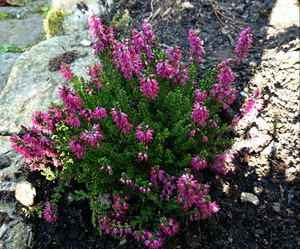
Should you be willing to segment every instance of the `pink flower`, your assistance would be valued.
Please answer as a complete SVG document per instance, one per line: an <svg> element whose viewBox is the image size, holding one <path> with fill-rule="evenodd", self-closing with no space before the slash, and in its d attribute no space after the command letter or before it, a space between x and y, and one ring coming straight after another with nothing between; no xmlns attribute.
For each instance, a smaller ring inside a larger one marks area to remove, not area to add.
<svg viewBox="0 0 300 249"><path fill-rule="evenodd" d="M155 79L150 80L156 76L154 75L152 75L146 79L144 75L141 76L140 85L141 85L140 90L146 97L153 100L154 99L156 99L158 92L159 89L157 80Z"/></svg>
<svg viewBox="0 0 300 249"><path fill-rule="evenodd" d="M168 61L172 63L174 67L178 67L180 65L178 64L181 57L181 54L182 52L180 47L174 46L175 47L170 47L168 50Z"/></svg>
<svg viewBox="0 0 300 249"><path fill-rule="evenodd" d="M95 145L96 143L97 145L97 147L100 148L100 146L98 142L99 141L103 140L104 138L100 132L100 125L98 124L94 124L92 130L90 131L86 130L83 132L81 134L80 138L82 141L87 140L88 140L87 143L91 144L94 149Z"/></svg>
<svg viewBox="0 0 300 249"><path fill-rule="evenodd" d="M80 139L78 139L75 135L75 140L71 139L69 143L70 148L71 146L72 153L73 151L76 155L78 159L83 159L84 157L83 153L84 151L88 151L89 149L85 147L84 148L82 144L85 143Z"/></svg>
<svg viewBox="0 0 300 249"><path fill-rule="evenodd" d="M201 158L197 155L195 155L192 159L190 163L190 165L191 165L193 169L197 171L206 167L207 163L207 161L206 160Z"/></svg>
<svg viewBox="0 0 300 249"><path fill-rule="evenodd" d="M240 118L239 116L235 116L233 121L232 122L233 124L232 129L235 130L237 129L237 126L239 122Z"/></svg>
<svg viewBox="0 0 300 249"><path fill-rule="evenodd" d="M114 50L115 44L113 32L113 29L111 28L104 27L101 22L101 19L96 19L94 14L92 10L89 13L88 17L88 21L90 26L90 29L92 32L93 37L98 40L94 46L93 46L95 50L95 54L102 52L109 47L113 50Z"/></svg>
<svg viewBox="0 0 300 249"><path fill-rule="evenodd" d="M48 200L46 203L46 207L44 211L44 216L45 220L49 222L56 221L58 220L58 216L59 214L57 206L55 210L52 210L52 207L50 202Z"/></svg>
<svg viewBox="0 0 300 249"><path fill-rule="evenodd" d="M205 108L207 107L202 106L198 103L195 103L194 108L192 112L191 117L198 126L204 126L206 120L209 114L209 111Z"/></svg>
<svg viewBox="0 0 300 249"><path fill-rule="evenodd" d="M127 115L120 110L122 109L117 110L114 108L112 108L111 111L112 117L114 120L114 121L119 128L122 129L121 133L123 133L125 135L130 132L130 130L133 126L128 122Z"/></svg>
<svg viewBox="0 0 300 249"><path fill-rule="evenodd" d="M197 89L193 92L196 94L195 101L196 102L201 102L205 101L206 98L208 94L206 91L202 92L201 93L199 89Z"/></svg>
<svg viewBox="0 0 300 249"><path fill-rule="evenodd" d="M221 70L220 74L217 75L218 84L213 84L213 89L211 92L212 95L217 98L218 101L223 102L224 102L224 107L226 108L229 104L233 103L233 101L236 97L236 93L237 91L235 89L231 88L231 85L234 80L234 75L232 72L231 68L224 66Z"/></svg>
<svg viewBox="0 0 300 249"><path fill-rule="evenodd" d="M66 64L62 65L60 67L61 74L62 73L67 80L69 80L73 79L74 73L70 68L70 65Z"/></svg>
<svg viewBox="0 0 300 249"><path fill-rule="evenodd" d="M145 143L151 142L153 138L152 136L153 132L154 131L149 128L149 125L146 125L144 129L141 125L141 124L137 126L137 130L135 134L136 134L136 138L140 140L140 142Z"/></svg>
<svg viewBox="0 0 300 249"><path fill-rule="evenodd" d="M139 157L141 162L144 158L147 162L148 161L148 157L146 153L139 152L138 155L138 159Z"/></svg>
<svg viewBox="0 0 300 249"><path fill-rule="evenodd" d="M97 63L93 64L95 65L90 65L89 68L89 70L87 70L87 74L91 76L92 76L93 81L98 90L101 89L102 86L101 85L99 82L101 75L103 72L102 64L100 63L95 64Z"/></svg>
<svg viewBox="0 0 300 249"><path fill-rule="evenodd" d="M163 232L169 236L173 236L174 235L179 231L179 222L177 221L173 218L169 218L168 220L164 217L160 219L160 225L159 225Z"/></svg>
<svg viewBox="0 0 300 249"><path fill-rule="evenodd" d="M80 98L81 97L77 97L77 91L72 90L68 87L66 86L62 86L64 87L59 87L60 91L59 95L63 102L65 106L65 109L74 112L78 111L81 106L82 106L82 102Z"/></svg>
<svg viewBox="0 0 300 249"><path fill-rule="evenodd" d="M155 31L149 23L145 20L141 26L143 30L143 32L145 36L145 43L149 44L153 44L156 45L157 43L155 33Z"/></svg>
<svg viewBox="0 0 300 249"><path fill-rule="evenodd" d="M70 113L70 115L69 119L65 119L64 122L66 124L70 125L74 127L80 127L81 125L79 118L77 117L72 113Z"/></svg>
<svg viewBox="0 0 300 249"><path fill-rule="evenodd" d="M185 84L185 82L189 79L188 75L188 71L185 67L185 65L186 64L182 63L176 68L175 69L174 74L174 78L173 83L176 84L181 84L181 85Z"/></svg>
<svg viewBox="0 0 300 249"><path fill-rule="evenodd" d="M234 154L234 150L232 149L224 151L226 152L222 155L215 155L216 160L215 164L210 167L220 173L225 175L230 169L230 167L226 164L229 163L230 163L232 159Z"/></svg>
<svg viewBox="0 0 300 249"><path fill-rule="evenodd" d="M260 110L262 109L264 101L263 99L260 99L260 91L258 90L256 90L253 96L247 101L246 106L242 113L242 114L244 117L244 119L243 124L246 125L253 122L257 116Z"/></svg>
<svg viewBox="0 0 300 249"><path fill-rule="evenodd" d="M191 131L189 132L189 136L194 137L196 132L194 129L193 131Z"/></svg>
<svg viewBox="0 0 300 249"><path fill-rule="evenodd" d="M240 39L239 37L238 43L235 49L235 50L238 54L238 57L234 63L235 65L239 63L242 59L246 57L247 53L249 53L249 48L253 47L252 46L252 38L254 37L253 34L250 34L251 30L249 27L248 28L242 31L241 34Z"/></svg>
<svg viewBox="0 0 300 249"><path fill-rule="evenodd" d="M118 56L115 61L115 64L119 69L121 75L125 75L123 76L128 79L132 79L133 75L134 72L137 77L143 69L144 69L140 55L136 53L134 48L133 45L129 46L128 42L125 42L123 45L120 41L118 44L117 42L117 54Z"/></svg>
<svg viewBox="0 0 300 249"><path fill-rule="evenodd" d="M50 134L56 131L56 129L55 125L56 121L55 117L49 113L47 114L42 113L41 111L38 111L32 115L32 120L33 124L40 128L44 133L48 133Z"/></svg>
<svg viewBox="0 0 300 249"><path fill-rule="evenodd" d="M94 110L94 111L91 116L93 117L91 118L100 119L100 120L108 116L105 108L100 108L96 107Z"/></svg>
<svg viewBox="0 0 300 249"><path fill-rule="evenodd" d="M199 33L200 32L195 31L195 33L191 28L189 31L189 39L191 48L190 53L193 58L194 56L197 63L198 64L199 64L201 60L201 55L203 50L201 38L197 37Z"/></svg>
<svg viewBox="0 0 300 249"><path fill-rule="evenodd" d="M158 76L162 78L169 79L171 79L173 76L175 69L169 62L168 60L164 61L163 60L159 60L156 66L156 71Z"/></svg>
<svg viewBox="0 0 300 249"><path fill-rule="evenodd" d="M202 140L204 143L208 142L208 138L205 136L203 136Z"/></svg>

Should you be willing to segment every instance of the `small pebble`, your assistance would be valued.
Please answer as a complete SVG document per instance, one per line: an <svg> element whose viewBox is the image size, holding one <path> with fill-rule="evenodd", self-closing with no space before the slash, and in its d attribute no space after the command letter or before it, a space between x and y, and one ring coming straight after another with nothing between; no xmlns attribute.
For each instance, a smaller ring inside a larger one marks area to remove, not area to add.
<svg viewBox="0 0 300 249"><path fill-rule="evenodd" d="M194 5L189 2L186 2L182 3L182 8L185 9L189 10L194 9Z"/></svg>
<svg viewBox="0 0 300 249"><path fill-rule="evenodd" d="M243 192L241 194L240 200L241 198L241 202L245 202L243 203L248 202L254 204L252 205L257 205L259 204L259 200L258 197L251 193Z"/></svg>
<svg viewBox="0 0 300 249"><path fill-rule="evenodd" d="M276 202L275 201L272 205L272 208L274 212L278 213L282 212L281 211L280 203Z"/></svg>
<svg viewBox="0 0 300 249"><path fill-rule="evenodd" d="M250 66L255 67L257 66L257 63L253 61L252 60L249 64Z"/></svg>
<svg viewBox="0 0 300 249"><path fill-rule="evenodd" d="M36 195L36 190L31 183L25 180L23 180L17 184L15 190L15 196L17 200L21 203L26 206L31 206L34 204L34 200Z"/></svg>
<svg viewBox="0 0 300 249"><path fill-rule="evenodd" d="M90 46L92 42L88 40L83 40L79 43L83 46L88 47Z"/></svg>
<svg viewBox="0 0 300 249"><path fill-rule="evenodd" d="M300 172L300 165L299 163L296 167L296 170L299 174Z"/></svg>

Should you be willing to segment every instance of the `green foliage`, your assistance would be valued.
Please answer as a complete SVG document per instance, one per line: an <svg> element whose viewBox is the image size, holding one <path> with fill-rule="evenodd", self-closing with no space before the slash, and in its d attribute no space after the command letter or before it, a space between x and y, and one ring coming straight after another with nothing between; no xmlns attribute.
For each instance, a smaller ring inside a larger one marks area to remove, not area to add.
<svg viewBox="0 0 300 249"><path fill-rule="evenodd" d="M40 4L42 5L33 6L33 10L31 11L34 15L35 13L43 16L46 17L48 13L52 8L52 6L48 6L44 4Z"/></svg>
<svg viewBox="0 0 300 249"><path fill-rule="evenodd" d="M0 54L7 53L17 53L24 52L26 48L26 46L16 46L8 44L4 44L0 46Z"/></svg>
<svg viewBox="0 0 300 249"><path fill-rule="evenodd" d="M131 19L130 15L129 14L129 10L127 9L125 9L123 14L121 18L120 16L121 16L120 12L117 12L114 17L112 23L111 21L112 26L116 27L117 28L121 28L127 25L126 23Z"/></svg>
<svg viewBox="0 0 300 249"><path fill-rule="evenodd" d="M0 12L0 20L9 19L8 16L8 14L3 12Z"/></svg>
<svg viewBox="0 0 300 249"><path fill-rule="evenodd" d="M55 210L68 182L72 180L78 183L72 197L77 200L88 199L92 212L92 223L106 232L123 235L126 230L138 237L147 234L149 240L159 239L161 230L170 236L179 231L178 221L189 219L204 219L218 211L218 207L208 196L210 180L220 173L225 175L229 168L226 164L231 153L230 149L234 142L229 135L234 125L223 123L219 115L225 105L232 103L236 93L230 86L234 77L229 66L230 60L206 72L200 80L196 80L197 56L186 66L174 57L180 57L181 51L177 47L164 52L148 23L143 24L144 33L131 32L130 39L123 43L116 44L110 29L103 27L98 19L96 30L98 35L99 63L89 66L88 73L91 77L86 80L75 75L69 65L63 64L61 70L67 80L71 81L73 89L66 86L60 88L60 95L64 104L59 105L52 103L47 114L37 112L32 119L36 126L28 128L23 127L25 134L22 138L12 136L13 146L18 152L22 153L33 169L39 169L48 180L55 180L58 184L52 195L52 204ZM51 10L48 14L48 21L62 22L64 13ZM198 33L190 30L190 42L197 45L198 52L202 53L201 40L196 38ZM144 43L138 47L139 42Z"/></svg>

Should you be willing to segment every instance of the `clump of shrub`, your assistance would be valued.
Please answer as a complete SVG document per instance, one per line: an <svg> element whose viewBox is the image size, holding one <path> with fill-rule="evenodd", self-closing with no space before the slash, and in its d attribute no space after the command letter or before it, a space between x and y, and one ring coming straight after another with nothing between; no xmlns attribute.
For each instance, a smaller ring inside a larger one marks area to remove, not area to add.
<svg viewBox="0 0 300 249"><path fill-rule="evenodd" d="M164 51L160 45L153 29L147 22L142 23L142 31L132 30L128 38L120 42L115 41L112 28L107 28L91 13L89 18L90 28L97 41L94 47L100 61L88 67L87 72L89 79L78 78L68 65L61 65L61 71L72 86L59 87L62 103L51 103L48 113L36 112L32 117L33 127L22 127L25 133L22 137L12 136L13 148L23 155L32 170L38 170L50 180L55 180L59 183L51 202L47 202L45 217L48 221L55 221L58 217L58 203L66 183L70 180L74 180L86 187L74 190L74 199L88 199L93 214L92 221L104 232L123 236L130 234L150 248L157 248L161 246L165 237L174 235L180 230L180 222L186 219L194 220L205 219L220 209L209 195L211 178L229 172L229 164L234 152L232 148L234 141L228 134L237 127L238 117L231 124L221 123L218 113L233 103L237 92L232 86L234 75L230 66L239 63L249 51L252 36L249 28L243 31L236 49L238 57L227 60L207 71L201 80L196 81L195 76L203 49L201 40L198 36L199 32L190 29L188 38L191 46L189 64L181 62L181 48L175 45Z"/></svg>

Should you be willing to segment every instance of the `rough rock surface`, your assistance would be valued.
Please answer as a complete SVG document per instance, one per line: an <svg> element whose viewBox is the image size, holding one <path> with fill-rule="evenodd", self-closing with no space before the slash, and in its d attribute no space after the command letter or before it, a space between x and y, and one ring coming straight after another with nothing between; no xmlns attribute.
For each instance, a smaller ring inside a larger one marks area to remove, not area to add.
<svg viewBox="0 0 300 249"><path fill-rule="evenodd" d="M0 54L0 63L1 67L0 74L0 93L4 88L6 84L11 71L13 66L20 55L20 53L7 53L3 54Z"/></svg>
<svg viewBox="0 0 300 249"><path fill-rule="evenodd" d="M89 29L88 20L88 9L92 9L95 15L98 16L106 10L108 9L112 1L108 1L107 8L98 1L96 0L89 0L85 1L77 0L66 1L60 0L53 0L53 5L52 5L54 10L62 10L69 15L64 16L64 20L62 25L64 34L71 34L79 30Z"/></svg>
<svg viewBox="0 0 300 249"><path fill-rule="evenodd" d="M31 125L31 116L36 110L46 111L51 101L55 102L59 101L58 88L63 83L67 83L59 70L53 71L49 71L49 61L54 58L63 54L68 51L77 51L78 57L71 65L71 69L77 72L81 76L86 76L86 70L89 64L93 64L97 60L93 53L93 49L79 44L83 40L90 39L90 31L86 31L80 31L71 35L56 37L42 42L32 48L21 55L15 64L10 75L6 86L0 95L0 133L11 133L20 131L19 125L22 124L25 126Z"/></svg>
<svg viewBox="0 0 300 249"><path fill-rule="evenodd" d="M41 40L43 37L44 32L43 27L43 17L32 17L34 18L29 18L22 20L13 19L5 20L0 21L0 34L6 34L0 36L0 46L4 44L9 44L17 46L26 46L31 44L36 41Z"/></svg>

